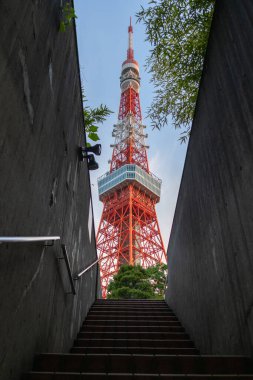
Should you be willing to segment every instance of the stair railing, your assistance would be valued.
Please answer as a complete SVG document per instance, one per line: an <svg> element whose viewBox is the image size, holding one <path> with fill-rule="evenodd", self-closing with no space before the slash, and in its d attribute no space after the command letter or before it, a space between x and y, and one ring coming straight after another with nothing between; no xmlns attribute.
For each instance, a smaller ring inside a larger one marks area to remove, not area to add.
<svg viewBox="0 0 253 380"><path fill-rule="evenodd" d="M50 246L54 245L54 242L60 240L60 236L36 236L32 237L28 236L8 237L4 237L0 236L0 244L19 243L29 243L44 242L44 246ZM75 276L72 275L69 259L66 246L65 244L61 244L61 246L63 257L59 257L56 259L60 260L64 259L67 271L67 272L71 287L71 293L76 296L76 293L74 281L78 280L88 271L95 265L99 263L99 261L103 259L101 258L97 259L91 264ZM47 242L51 242L51 244L46 244ZM102 258L106 258L112 255L108 255L108 256Z"/></svg>
<svg viewBox="0 0 253 380"><path fill-rule="evenodd" d="M95 265L101 261L101 260L112 256L116 254L112 254L102 257L99 258L92 263L92 264L85 268L79 273L74 277L74 280L79 280L83 274L84 274L89 270Z"/></svg>
<svg viewBox="0 0 253 380"><path fill-rule="evenodd" d="M19 236L13 237L15 236L4 237L0 236L0 244L7 243L5 244L12 243L29 243L42 242L46 243L47 242L51 242L51 244L43 244L46 246L51 246L53 245L55 241L60 240L60 237L58 236L36 236L32 237L28 236Z"/></svg>
<svg viewBox="0 0 253 380"><path fill-rule="evenodd" d="M79 280L81 276L91 269L92 267L98 263L101 259L98 259L96 260L90 265L84 269L73 278L75 280Z"/></svg>
<svg viewBox="0 0 253 380"><path fill-rule="evenodd" d="M58 257L59 260L64 259L66 266L67 271L69 280L70 281L71 289L71 293L74 295L76 295L75 285L73 280L75 279L73 278L70 266L70 264L67 252L66 245L62 244L61 243L62 253L63 253L63 257Z"/></svg>
<svg viewBox="0 0 253 380"><path fill-rule="evenodd" d="M54 245L54 242L60 240L60 236L35 236L31 237L31 236L1 237L0 235L0 244L19 243L30 243L43 242L45 247L46 246L50 246ZM76 293L73 278L71 272L70 264L69 259L67 253L66 246L62 244L61 246L63 255L63 257L58 257L58 260L63 259L64 259L71 287L71 292L74 296ZM47 242L51 242L50 244L46 244Z"/></svg>

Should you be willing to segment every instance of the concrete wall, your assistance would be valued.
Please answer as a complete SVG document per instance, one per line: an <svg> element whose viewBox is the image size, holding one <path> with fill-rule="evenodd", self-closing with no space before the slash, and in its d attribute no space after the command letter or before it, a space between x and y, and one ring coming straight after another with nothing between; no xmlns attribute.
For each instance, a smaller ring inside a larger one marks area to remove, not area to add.
<svg viewBox="0 0 253 380"><path fill-rule="evenodd" d="M202 353L225 354L252 354L253 336L253 173L253 25L253 0L218 0L216 6L193 125L168 249L169 278L166 299L174 310Z"/></svg>
<svg viewBox="0 0 253 380"><path fill-rule="evenodd" d="M0 32L1 36L0 51L0 236L37 235L60 235L62 243L66 244L73 273L77 272L95 260L96 256L89 177L86 163L79 162L77 148L84 143L79 71L75 31L72 27L64 33L59 32L60 0L38 0L14 1L2 0L0 4ZM60 244L46 248L40 245L22 244L12 245L0 245L0 380L12 380L20 378L20 373L31 368L35 352L69 350L83 320L96 295L96 271L95 267L76 284L77 296L67 294L70 288L63 260L58 261L57 257L61 256ZM88 225L89 216L91 225L90 234Z"/></svg>

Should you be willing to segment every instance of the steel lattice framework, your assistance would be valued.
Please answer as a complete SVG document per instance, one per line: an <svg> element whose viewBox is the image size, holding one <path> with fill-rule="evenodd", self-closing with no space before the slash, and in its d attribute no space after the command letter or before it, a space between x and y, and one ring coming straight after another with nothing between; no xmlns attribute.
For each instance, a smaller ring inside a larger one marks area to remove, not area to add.
<svg viewBox="0 0 253 380"><path fill-rule="evenodd" d="M129 38L127 56L127 60L123 62L120 80L121 88L121 96L118 119L118 123L114 127L112 135L115 139L110 167L110 171L98 179L99 196L104 205L101 219L97 235L97 246L100 264L100 270L102 290L102 297L106 297L108 285L113 275L117 273L121 264L129 264L134 265L139 264L145 268L165 261L165 252L156 215L155 205L160 199L161 180L149 171L147 152L148 146L144 143L148 135L144 133L145 127L142 123L142 119L139 95L140 82L138 62L134 59L133 44L133 29L131 23L128 29Z"/></svg>

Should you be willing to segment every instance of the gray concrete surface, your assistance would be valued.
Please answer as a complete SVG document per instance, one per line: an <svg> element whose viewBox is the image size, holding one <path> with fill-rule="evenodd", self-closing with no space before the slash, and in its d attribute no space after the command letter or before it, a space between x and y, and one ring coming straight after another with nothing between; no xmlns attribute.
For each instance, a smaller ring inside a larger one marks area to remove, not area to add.
<svg viewBox="0 0 253 380"><path fill-rule="evenodd" d="M66 244L70 259L71 268L74 274L93 262L96 257L89 177L86 163L79 162L77 150L79 146L84 144L80 83L75 32L72 27L64 33L58 32L61 0L45 0L9 1L5 0L0 2L0 216L0 236L13 236L60 235L62 243ZM12 380L19 379L22 372L31 368L35 352L52 352L69 350L84 318L96 295L96 276L97 272L95 267L76 284L77 295L66 294L70 289L64 262L56 260L61 254L59 243L54 246L45 248L35 244L0 245L0 380ZM89 232L89 216L91 228Z"/></svg>
<svg viewBox="0 0 253 380"><path fill-rule="evenodd" d="M218 0L210 36L191 135L168 249L169 280L166 300L172 307L202 353L221 354L253 354L253 174L253 38L253 2L249 0Z"/></svg>

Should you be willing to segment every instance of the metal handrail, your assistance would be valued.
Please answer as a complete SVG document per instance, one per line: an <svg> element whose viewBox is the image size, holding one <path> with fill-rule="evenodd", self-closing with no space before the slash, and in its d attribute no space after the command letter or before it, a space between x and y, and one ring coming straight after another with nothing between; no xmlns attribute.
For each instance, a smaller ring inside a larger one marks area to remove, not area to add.
<svg viewBox="0 0 253 380"><path fill-rule="evenodd" d="M90 265L84 269L74 277L74 280L79 280L81 276L94 266L96 264L103 259L113 256L115 254L111 254L104 257L101 257L99 258Z"/></svg>
<svg viewBox="0 0 253 380"><path fill-rule="evenodd" d="M100 261L102 259L98 259L95 261L90 265L79 273L72 279L76 280L79 280L81 276L85 273Z"/></svg>
<svg viewBox="0 0 253 380"><path fill-rule="evenodd" d="M28 243L37 242L42 242L51 241L53 242L57 240L61 240L59 236L40 236L30 237L26 236L10 237L4 237L0 236L0 244L7 243L23 243L30 242Z"/></svg>
<svg viewBox="0 0 253 380"><path fill-rule="evenodd" d="M60 236L37 236L33 237L23 236L14 237L8 236L10 237L4 237L0 236L0 244L7 243L24 243L43 242L47 242L51 241L53 245L55 243L53 242L60 240ZM66 265L68 276L70 281L71 289L71 294L76 295L74 280L79 280L81 276L89 270L101 260L104 258L111 256L111 255L105 256L107 257L102 257L98 259L79 273L74 277L72 276L70 264L67 252L67 249L65 244L61 244L62 251L63 255L63 257L58 257L59 260L64 259Z"/></svg>
<svg viewBox="0 0 253 380"><path fill-rule="evenodd" d="M67 252L66 245L62 244L61 245L61 246L63 254L63 258L57 258L60 259L64 259L64 260L66 264L67 271L71 286L71 293L74 295L76 295L75 285L74 284L73 277L71 271L70 264Z"/></svg>
<svg viewBox="0 0 253 380"><path fill-rule="evenodd" d="M24 243L45 242L52 242L51 246L52 244L53 246L54 242L60 240L60 236L44 236L28 237L24 237L18 236L20 237L0 237L0 244L7 243ZM61 246L63 254L63 257L59 257L58 259L64 259L64 260L66 264L67 271L70 282L72 292L70 293L76 294L75 288L71 272L70 265L67 253L66 246L62 244Z"/></svg>

